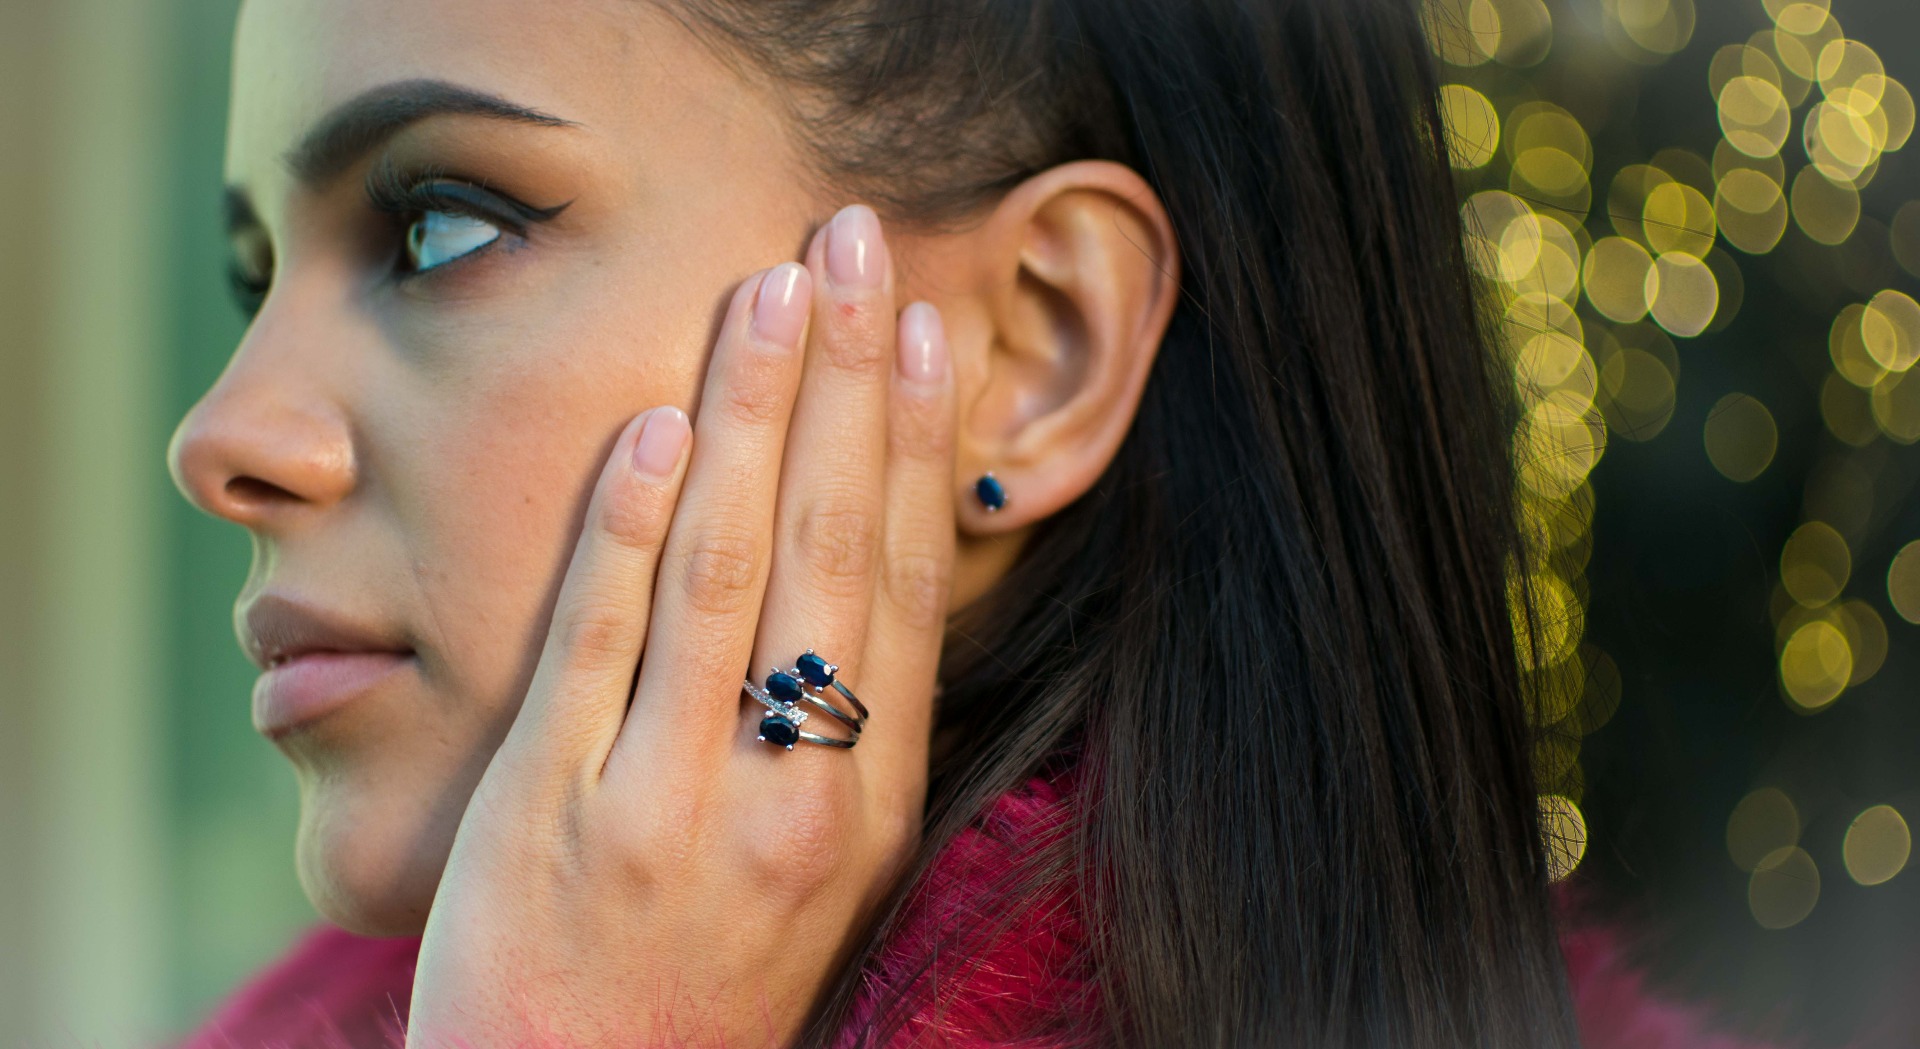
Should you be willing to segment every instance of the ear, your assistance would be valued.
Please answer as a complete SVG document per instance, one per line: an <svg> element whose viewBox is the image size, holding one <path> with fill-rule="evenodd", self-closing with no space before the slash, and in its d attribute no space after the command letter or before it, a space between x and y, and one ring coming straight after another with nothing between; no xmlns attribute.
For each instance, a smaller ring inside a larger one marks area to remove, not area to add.
<svg viewBox="0 0 1920 1049"><path fill-rule="evenodd" d="M957 460L963 497L958 519L963 535L1007 536L1054 514L1084 494L1105 471L1132 424L1149 371L1172 315L1180 281L1177 243L1164 205L1143 178L1127 166L1105 161L1078 161L1050 169L1016 186L969 235L974 275L970 328L954 347L961 411ZM1007 494L1005 507L992 513L974 495L974 481L990 470Z"/></svg>

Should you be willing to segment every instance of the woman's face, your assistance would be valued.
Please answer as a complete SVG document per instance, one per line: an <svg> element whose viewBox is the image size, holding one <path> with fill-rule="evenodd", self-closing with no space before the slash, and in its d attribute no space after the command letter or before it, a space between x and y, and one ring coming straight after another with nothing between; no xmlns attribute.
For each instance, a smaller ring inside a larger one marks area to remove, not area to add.
<svg viewBox="0 0 1920 1049"><path fill-rule="evenodd" d="M239 625L263 594L281 595L360 626L412 655L354 700L275 738L301 783L300 877L326 915L363 932L402 933L421 927L462 810L525 692L594 476L624 422L659 403L693 408L719 312L734 284L755 270L798 256L827 207L803 194L801 170L778 109L652 4L620 0L249 0L239 20L226 176L236 202L235 245L241 271L272 288L223 375L179 426L169 456L178 485L203 509L246 526L253 538L252 572L235 608Z"/></svg>

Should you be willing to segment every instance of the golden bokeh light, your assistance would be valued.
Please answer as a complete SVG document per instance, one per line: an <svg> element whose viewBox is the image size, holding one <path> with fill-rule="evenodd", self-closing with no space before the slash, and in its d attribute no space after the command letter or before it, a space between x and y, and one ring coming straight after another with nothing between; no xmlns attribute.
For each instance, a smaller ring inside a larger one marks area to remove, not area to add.
<svg viewBox="0 0 1920 1049"><path fill-rule="evenodd" d="M1887 589L1889 600L1896 613L1909 623L1920 624L1920 541L1914 541L1902 547L1890 564L1887 579Z"/></svg>
<svg viewBox="0 0 1920 1049"><path fill-rule="evenodd" d="M1837 374L1856 387L1867 389L1873 387L1886 376L1888 369L1879 363L1867 349L1862 322L1867 309L1864 304L1854 303L1842 308L1829 331L1829 355Z"/></svg>
<svg viewBox="0 0 1920 1049"><path fill-rule="evenodd" d="M1820 521L1808 521L1795 530L1783 547L1780 562L1781 582L1791 597L1802 606L1817 608L1837 600L1849 579L1852 561L1847 542L1832 526Z"/></svg>
<svg viewBox="0 0 1920 1049"><path fill-rule="evenodd" d="M1587 297L1596 310L1608 319L1623 323L1635 322L1645 317L1658 290L1658 275L1652 255L1636 242L1616 235L1596 241L1588 254L1582 274Z"/></svg>
<svg viewBox="0 0 1920 1049"><path fill-rule="evenodd" d="M1498 114L1486 96L1471 86L1455 83L1442 86L1440 94L1440 110L1446 130L1451 164L1456 169L1471 170L1483 167L1496 153L1500 134Z"/></svg>
<svg viewBox="0 0 1920 1049"><path fill-rule="evenodd" d="M1816 906L1820 891L1819 869L1810 855L1798 846L1785 846L1769 853L1756 864L1749 878L1748 899L1750 913L1762 928L1773 930L1789 928L1804 920Z"/></svg>
<svg viewBox="0 0 1920 1049"><path fill-rule="evenodd" d="M1811 94L1813 82L1790 69L1780 57L1777 47L1777 30L1769 29L1756 32L1748 39L1746 46L1771 61L1779 74L1778 84L1789 104L1796 107L1802 104ZM1747 71L1749 75L1764 75L1764 69L1757 71ZM1717 86L1712 98L1718 99ZM1813 60L1808 57L1807 62L1810 68Z"/></svg>
<svg viewBox="0 0 1920 1049"><path fill-rule="evenodd" d="M1853 675L1852 653L1844 633L1828 619L1818 618L1805 623L1795 630L1782 647L1779 662L1780 682L1789 699L1801 709L1810 711L1822 709L1832 703L1847 687Z"/></svg>
<svg viewBox="0 0 1920 1049"><path fill-rule="evenodd" d="M1911 832L1903 816L1892 805L1872 806L1859 814L1848 827L1843 843L1843 861L1850 877L1862 886L1875 886L1889 881L1903 870L1911 854Z"/></svg>
<svg viewBox="0 0 1920 1049"><path fill-rule="evenodd" d="M1766 856L1776 850L1798 845L1801 824L1796 807L1784 791L1771 787L1763 787L1749 793L1735 807L1729 818L1726 830L1726 844L1730 858L1739 870L1752 872Z"/></svg>
<svg viewBox="0 0 1920 1049"><path fill-rule="evenodd" d="M1763 474L1772 461L1777 447L1778 434L1771 412L1757 399L1743 393L1731 393L1720 399L1709 412L1703 430L1703 439L1710 461L1722 475L1737 482L1749 482Z"/></svg>
<svg viewBox="0 0 1920 1049"><path fill-rule="evenodd" d="M1712 202L1697 189L1677 182L1668 182L1655 188L1648 196L1643 207L1643 226L1648 243L1655 253L1678 252L1703 259L1715 242L1717 227Z"/></svg>
<svg viewBox="0 0 1920 1049"><path fill-rule="evenodd" d="M1669 333L1684 337L1697 336L1711 324L1719 307L1719 287L1711 270L1699 257L1680 251L1671 251L1658 256L1646 280L1646 293L1650 306L1649 312L1657 323Z"/></svg>
<svg viewBox="0 0 1920 1049"><path fill-rule="evenodd" d="M1870 83L1875 92L1872 96L1873 101L1878 101L1878 91L1885 81L1885 70L1883 62L1874 50L1863 42L1856 39L1835 39L1827 42L1818 53L1816 60L1816 76L1824 94L1830 98L1839 90L1859 87L1864 83Z"/></svg>
<svg viewBox="0 0 1920 1049"><path fill-rule="evenodd" d="M1834 622L1846 636L1853 659L1853 668L1848 683L1848 687L1855 687L1871 679L1884 664L1888 651L1888 635L1884 621L1874 607L1863 600L1856 599L1845 602L1837 608Z"/></svg>
<svg viewBox="0 0 1920 1049"><path fill-rule="evenodd" d="M1869 399L1873 416L1883 435L1898 444L1910 444L1920 441L1920 377L1910 373L1889 373L1870 390Z"/></svg>
<svg viewBox="0 0 1920 1049"><path fill-rule="evenodd" d="M1838 21L1830 15L1808 29L1798 20L1791 26L1782 26L1776 23L1776 28L1770 34L1773 55L1778 59L1783 69L1800 79L1811 82L1818 82L1818 57L1829 43L1843 38L1843 33Z"/></svg>
<svg viewBox="0 0 1920 1049"><path fill-rule="evenodd" d="M1611 432L1632 440L1643 441L1659 436L1671 419L1676 401L1679 360L1671 341L1659 328L1645 324L1618 326L1601 333L1594 346L1599 379L1596 400Z"/></svg>
<svg viewBox="0 0 1920 1049"><path fill-rule="evenodd" d="M1892 250L1897 262L1911 275L1920 278L1920 198L1905 204L1896 212L1889 229Z"/></svg>
<svg viewBox="0 0 1920 1049"><path fill-rule="evenodd" d="M1755 255L1768 253L1778 244L1789 222L1789 210L1779 182L1752 168L1740 167L1728 171L1718 182L1713 207L1718 227L1729 243L1744 252Z"/></svg>
<svg viewBox="0 0 1920 1049"><path fill-rule="evenodd" d="M1720 124L1727 141L1740 151L1754 157L1762 157L1777 154L1789 135L1791 127L1791 107L1778 86L1757 76L1744 75L1731 78L1721 90L1717 101Z"/></svg>
<svg viewBox="0 0 1920 1049"><path fill-rule="evenodd" d="M1863 347L1876 363L1888 371L1907 372L1920 358L1920 304L1903 292L1893 289L1886 289L1874 295L1859 315L1858 326Z"/></svg>
<svg viewBox="0 0 1920 1049"><path fill-rule="evenodd" d="M1566 722L1569 727L1584 736L1590 735L1606 725L1618 710L1622 697L1622 680L1618 665L1608 653L1592 645L1582 645L1579 656L1587 671L1578 704Z"/></svg>
<svg viewBox="0 0 1920 1049"><path fill-rule="evenodd" d="M1524 403L1537 404L1556 392L1562 394L1561 403L1584 412L1594 401L1597 387L1597 376L1594 363L1582 344L1557 330L1548 330L1533 336L1518 351L1514 364L1515 379Z"/></svg>
<svg viewBox="0 0 1920 1049"><path fill-rule="evenodd" d="M1565 877L1578 867L1586 851L1588 835L1584 817L1575 801L1561 795L1547 794L1540 797L1541 830L1546 842L1551 879L1557 881Z"/></svg>
<svg viewBox="0 0 1920 1049"><path fill-rule="evenodd" d="M1424 6L1424 26L1430 47L1438 58L1451 65L1465 67L1483 65L1497 53L1502 33L1499 12L1491 0L1429 0Z"/></svg>
<svg viewBox="0 0 1920 1049"><path fill-rule="evenodd" d="M1532 667L1537 670L1552 666L1565 660L1576 651L1584 628L1584 609L1579 598L1562 578L1550 571L1539 571L1527 575L1512 577L1510 603L1518 617L1530 607L1534 618L1532 635L1538 647L1531 654ZM1523 632L1526 625L1522 619L1515 625Z"/></svg>
<svg viewBox="0 0 1920 1049"><path fill-rule="evenodd" d="M1879 428L1873 417L1869 397L1863 390L1837 373L1830 373L1823 382L1820 400L1821 417L1830 433L1845 444L1855 447L1865 447L1879 436Z"/></svg>
<svg viewBox="0 0 1920 1049"><path fill-rule="evenodd" d="M1762 0L1767 14L1775 23L1788 32L1802 34L1815 30L1827 19L1830 0Z"/></svg>
<svg viewBox="0 0 1920 1049"><path fill-rule="evenodd" d="M1693 0L1602 0L1607 17L1607 37L1618 53L1629 60L1645 64L1657 63L1685 48L1692 37L1697 21Z"/></svg>
<svg viewBox="0 0 1920 1049"><path fill-rule="evenodd" d="M1861 208L1858 192L1849 185L1839 185L1827 179L1815 167L1805 167L1793 179L1791 195L1792 214L1796 224L1810 238L1825 245L1837 245L1845 241L1852 233L1859 221Z"/></svg>

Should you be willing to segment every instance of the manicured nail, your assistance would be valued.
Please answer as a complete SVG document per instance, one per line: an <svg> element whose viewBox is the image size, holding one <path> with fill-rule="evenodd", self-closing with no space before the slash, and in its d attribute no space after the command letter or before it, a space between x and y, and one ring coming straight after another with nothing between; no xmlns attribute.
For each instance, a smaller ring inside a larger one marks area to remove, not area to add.
<svg viewBox="0 0 1920 1049"><path fill-rule="evenodd" d="M810 279L804 266L797 263L785 263L766 272L757 291L753 319L753 329L763 340L789 347L797 345L805 325L811 300Z"/></svg>
<svg viewBox="0 0 1920 1049"><path fill-rule="evenodd" d="M863 205L852 205L841 210L830 223L827 242L827 265L829 274L835 282L845 286L874 288L880 285L885 266L884 249L878 217L871 209Z"/></svg>
<svg viewBox="0 0 1920 1049"><path fill-rule="evenodd" d="M687 415L676 406L663 406L650 411L643 422L633 450L634 469L645 479L656 482L664 481L672 476L692 431Z"/></svg>
<svg viewBox="0 0 1920 1049"><path fill-rule="evenodd" d="M934 384L943 380L947 367L948 347L941 317L936 307L927 302L913 302L902 311L898 348L900 373L912 382L923 384Z"/></svg>

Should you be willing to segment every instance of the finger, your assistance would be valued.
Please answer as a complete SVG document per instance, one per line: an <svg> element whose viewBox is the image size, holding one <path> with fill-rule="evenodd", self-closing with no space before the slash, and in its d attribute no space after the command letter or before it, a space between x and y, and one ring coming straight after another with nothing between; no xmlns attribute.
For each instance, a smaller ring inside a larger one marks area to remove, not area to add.
<svg viewBox="0 0 1920 1049"><path fill-rule="evenodd" d="M808 255L816 273L814 320L783 468L776 515L774 557L752 671L758 681L775 668L792 670L806 648L855 672L869 621L882 520L887 403L896 331L892 266L877 216L865 206L852 206L836 215ZM824 735L848 735L816 706L808 709L818 715L807 727ZM849 706L830 690L825 698L844 711ZM754 733L742 733L737 739L754 743Z"/></svg>
<svg viewBox="0 0 1920 1049"><path fill-rule="evenodd" d="M801 365L801 349L811 304L812 280L804 267L790 262L768 271L748 294L737 297L717 343L703 393L685 491L670 527L653 604L655 628L649 633L643 660L656 671L642 674L632 712L611 760L622 761L622 752L646 750L657 765L660 734L670 733L676 745L663 750L695 761L708 761L737 724L741 678L748 661L771 554L775 491Z"/></svg>
<svg viewBox="0 0 1920 1049"><path fill-rule="evenodd" d="M635 669L647 629L652 584L686 467L692 428L679 407L662 406L641 414L624 428L602 470L556 602L539 663L510 737L518 745L573 768L599 768L624 718Z"/></svg>
<svg viewBox="0 0 1920 1049"><path fill-rule="evenodd" d="M910 304L900 316L897 360L889 406L884 519L871 629L863 661L876 688L857 691L883 729L869 732L861 748L869 768L921 770L921 775L882 775L871 782L923 786L934 689L951 588L955 541L954 477L956 436L956 402L948 342L941 316L930 303ZM902 703L899 697L928 697L926 702Z"/></svg>

